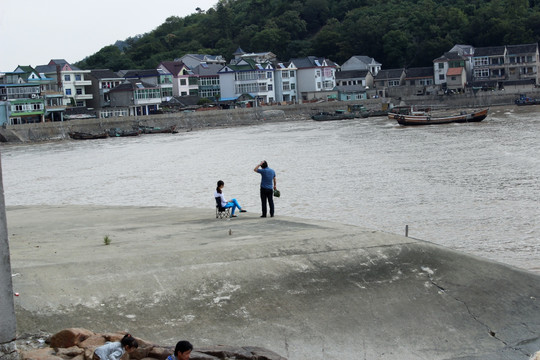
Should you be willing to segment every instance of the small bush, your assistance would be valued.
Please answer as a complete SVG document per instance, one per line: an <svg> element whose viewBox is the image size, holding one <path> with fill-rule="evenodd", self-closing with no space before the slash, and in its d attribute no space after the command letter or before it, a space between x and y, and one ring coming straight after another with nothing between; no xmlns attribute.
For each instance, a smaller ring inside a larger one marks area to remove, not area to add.
<svg viewBox="0 0 540 360"><path fill-rule="evenodd" d="M104 241L104 245L110 245L111 241L110 237L107 234L105 237L104 235L103 243Z"/></svg>

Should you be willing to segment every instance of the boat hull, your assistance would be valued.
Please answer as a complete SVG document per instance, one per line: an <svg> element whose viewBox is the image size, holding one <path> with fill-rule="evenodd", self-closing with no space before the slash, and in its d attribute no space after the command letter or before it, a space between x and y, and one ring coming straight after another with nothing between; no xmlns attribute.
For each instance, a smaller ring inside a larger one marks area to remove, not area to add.
<svg viewBox="0 0 540 360"><path fill-rule="evenodd" d="M69 135L72 139L79 140L84 140L99 139L106 138L109 136L107 132L102 133L98 134L94 134L81 132L70 132Z"/></svg>
<svg viewBox="0 0 540 360"><path fill-rule="evenodd" d="M427 125L436 125L454 123L480 122L486 118L488 113L488 109L484 109L482 110L470 113L449 116L435 117L427 114L419 115L410 115L394 113L389 113L388 115L389 119L396 120L399 124L404 126Z"/></svg>

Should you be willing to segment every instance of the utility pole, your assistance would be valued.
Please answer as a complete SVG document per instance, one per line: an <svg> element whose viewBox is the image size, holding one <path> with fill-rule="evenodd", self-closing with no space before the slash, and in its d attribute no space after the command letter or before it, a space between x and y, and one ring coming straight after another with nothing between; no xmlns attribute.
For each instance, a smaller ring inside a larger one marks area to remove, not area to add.
<svg viewBox="0 0 540 360"><path fill-rule="evenodd" d="M16 323L14 305L12 279L8 238L7 223L2 175L2 165L0 156L0 315L0 349L5 347L6 344L12 342L16 337Z"/></svg>

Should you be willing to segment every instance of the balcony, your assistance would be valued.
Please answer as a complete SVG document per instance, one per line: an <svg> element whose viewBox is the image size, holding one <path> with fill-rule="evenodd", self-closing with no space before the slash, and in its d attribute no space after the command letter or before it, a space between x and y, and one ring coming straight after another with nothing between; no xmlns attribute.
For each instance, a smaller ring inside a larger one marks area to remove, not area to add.
<svg viewBox="0 0 540 360"><path fill-rule="evenodd" d="M75 86L91 86L92 84L91 80L75 80L74 83Z"/></svg>
<svg viewBox="0 0 540 360"><path fill-rule="evenodd" d="M77 100L89 100L93 99L93 95L91 94L76 94L75 96L74 94L74 99Z"/></svg>
<svg viewBox="0 0 540 360"><path fill-rule="evenodd" d="M63 97L63 92L59 91L49 90L44 90L46 91L42 91L41 94L43 96L46 98L50 98Z"/></svg>

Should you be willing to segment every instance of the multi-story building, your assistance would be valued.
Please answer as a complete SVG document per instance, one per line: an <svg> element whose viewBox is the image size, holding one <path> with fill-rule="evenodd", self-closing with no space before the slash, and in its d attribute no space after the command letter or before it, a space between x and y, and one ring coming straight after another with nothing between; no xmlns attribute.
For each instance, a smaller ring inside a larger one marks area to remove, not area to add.
<svg viewBox="0 0 540 360"><path fill-rule="evenodd" d="M535 84L540 84L540 75L539 71L540 61L538 43L533 44L511 45L506 45L506 59L505 63L507 68L506 72L509 81L515 80L531 81Z"/></svg>
<svg viewBox="0 0 540 360"><path fill-rule="evenodd" d="M203 98L209 99L215 101L219 100L221 91L220 88L220 82L219 71L223 68L223 64L212 63L208 63L202 62L192 69L193 74L198 77L198 97Z"/></svg>
<svg viewBox="0 0 540 360"><path fill-rule="evenodd" d="M381 70L382 64L377 62L375 59L367 56L359 55L361 56L353 56L346 61L346 62L341 65L341 71L362 70L368 70L374 77Z"/></svg>
<svg viewBox="0 0 540 360"><path fill-rule="evenodd" d="M87 101L87 106L91 108L100 109L110 107L110 90L117 86L119 86L125 79L120 76L111 70L107 69L94 69L96 70L91 70L87 77L92 83L91 90L93 98Z"/></svg>
<svg viewBox="0 0 540 360"><path fill-rule="evenodd" d="M274 65L275 75L274 77L275 101L280 102L295 103L298 101L297 88L297 70L292 62L275 62Z"/></svg>
<svg viewBox="0 0 540 360"><path fill-rule="evenodd" d="M417 67L415 68L409 68L405 70L405 75L403 84L411 94L420 95L428 94L434 92L434 71L433 67Z"/></svg>
<svg viewBox="0 0 540 360"><path fill-rule="evenodd" d="M15 71L5 74L0 85L0 101L5 101L10 114L7 124L19 124L49 121L63 121L62 114L65 108L56 106L59 102L55 99L61 98L61 95L55 97L47 92L50 88L54 87L54 79L50 79L40 76L35 69L29 66L18 66ZM48 103L49 109L46 108Z"/></svg>
<svg viewBox="0 0 540 360"><path fill-rule="evenodd" d="M462 89L467 80L467 68L470 63L468 58L456 51L446 52L443 56L433 60L433 76L434 84L444 88L448 87L451 88L457 86ZM465 75L463 85L458 85L462 81L456 82L455 79L456 74L460 74L464 71ZM453 77L449 81L449 76Z"/></svg>
<svg viewBox="0 0 540 360"><path fill-rule="evenodd" d="M472 80L473 86L485 87L498 89L503 87L503 81L506 80L506 73L505 60L507 51L505 46L495 46L493 47L486 47L476 48L472 59L473 63L473 78Z"/></svg>
<svg viewBox="0 0 540 360"><path fill-rule="evenodd" d="M377 75L374 79L374 86L377 92L377 95L381 97L388 97L392 89L398 87L404 83L405 75L406 77L405 69L388 69L386 70L380 70Z"/></svg>
<svg viewBox="0 0 540 360"><path fill-rule="evenodd" d="M291 59L291 63L297 68L297 75L298 93L303 101L318 99L337 99L337 91L334 90L336 83L335 74L337 66L335 63L328 59L311 56Z"/></svg>
<svg viewBox="0 0 540 360"><path fill-rule="evenodd" d="M242 95L247 94L253 99L255 105L262 103L270 103L275 101L274 76L274 68L270 62L262 63L257 63L251 59L245 59L237 59L225 66L219 71L221 100L233 100L238 98Z"/></svg>
<svg viewBox="0 0 540 360"><path fill-rule="evenodd" d="M341 70L336 72L336 89L338 92L338 99L344 101L359 100L368 98L368 90L373 87L373 76L370 70L364 69L359 69L355 70Z"/></svg>
<svg viewBox="0 0 540 360"><path fill-rule="evenodd" d="M137 79L130 79L115 87L109 91L110 99L111 111L115 109L118 111L125 111L120 115L139 116L148 115L157 113L160 107L161 101L161 88L156 84L145 83Z"/></svg>
<svg viewBox="0 0 540 360"><path fill-rule="evenodd" d="M42 65L36 66L36 71L48 78L58 78L59 87L63 92L63 105L77 107L87 107L87 101L92 99L92 93L90 87L92 83L91 81L85 78L90 72L90 70L82 70L73 65L69 64L65 59L53 59L46 65Z"/></svg>
<svg viewBox="0 0 540 360"><path fill-rule="evenodd" d="M195 69L199 64L204 63L209 65L211 64L215 64L223 66L226 65L226 60L220 55L196 54L187 54L182 57L174 60L174 62L180 62L184 63L187 67L191 69Z"/></svg>
<svg viewBox="0 0 540 360"><path fill-rule="evenodd" d="M178 61L164 61L159 64L158 70L166 71L172 75L172 88L173 96L177 96L198 95L198 78L187 65L182 62Z"/></svg>

